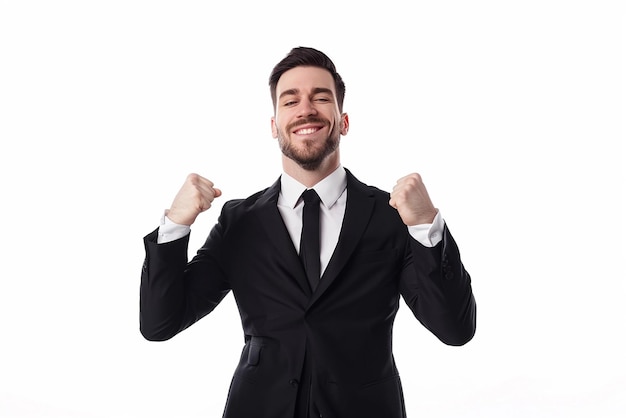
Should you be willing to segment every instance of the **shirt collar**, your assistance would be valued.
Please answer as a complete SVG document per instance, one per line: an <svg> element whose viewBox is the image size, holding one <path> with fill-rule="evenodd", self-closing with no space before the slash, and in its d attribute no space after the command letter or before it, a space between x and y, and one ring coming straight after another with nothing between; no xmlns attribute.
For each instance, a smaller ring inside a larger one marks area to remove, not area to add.
<svg viewBox="0 0 626 418"><path fill-rule="evenodd" d="M347 175L345 169L340 165L337 169L312 187L316 191L325 207L330 208L335 204L347 186ZM300 201L301 195L307 188L292 177L283 172L281 179L281 191L282 199L289 207L296 207Z"/></svg>

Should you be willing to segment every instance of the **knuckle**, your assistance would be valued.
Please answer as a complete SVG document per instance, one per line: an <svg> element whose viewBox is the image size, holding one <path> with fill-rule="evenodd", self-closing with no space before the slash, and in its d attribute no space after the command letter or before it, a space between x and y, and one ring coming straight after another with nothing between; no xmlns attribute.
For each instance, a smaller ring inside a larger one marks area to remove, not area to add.
<svg viewBox="0 0 626 418"><path fill-rule="evenodd" d="M186 181L192 184L196 184L198 182L199 176L198 174L194 173L190 173L187 177Z"/></svg>
<svg viewBox="0 0 626 418"><path fill-rule="evenodd" d="M421 175L417 173L413 173L411 177L415 182L421 182L422 180L422 179Z"/></svg>

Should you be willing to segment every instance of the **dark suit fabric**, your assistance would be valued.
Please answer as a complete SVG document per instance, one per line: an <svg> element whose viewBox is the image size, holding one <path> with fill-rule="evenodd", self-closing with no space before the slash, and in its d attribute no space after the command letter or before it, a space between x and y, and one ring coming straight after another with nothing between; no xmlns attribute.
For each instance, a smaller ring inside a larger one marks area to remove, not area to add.
<svg viewBox="0 0 626 418"><path fill-rule="evenodd" d="M348 171L347 202L345 215L337 246L316 290L312 292L302 265L277 208L280 182L244 200L229 201L224 206L218 221L202 247L191 261L187 260L188 237L164 244L156 244L156 231L145 237L146 257L141 278L140 329L145 338L156 341L169 339L212 311L228 293L232 290L241 315L245 344L232 381L224 413L226 418L305 418L306 413L296 411L296 404L312 417L337 418L398 418L406 416L400 379L392 355L392 327L401 296L421 323L447 345L463 345L473 337L475 329L475 304L469 276L462 264L456 244L446 226L442 242L432 248L425 247L410 237L396 210L388 206L389 194L360 182Z"/></svg>

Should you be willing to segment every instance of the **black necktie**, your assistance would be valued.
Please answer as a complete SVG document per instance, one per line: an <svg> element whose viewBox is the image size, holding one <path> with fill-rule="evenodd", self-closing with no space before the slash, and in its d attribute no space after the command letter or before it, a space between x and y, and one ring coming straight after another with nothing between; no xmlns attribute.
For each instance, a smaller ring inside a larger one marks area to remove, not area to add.
<svg viewBox="0 0 626 418"><path fill-rule="evenodd" d="M319 217L320 198L314 189L308 189L302 195L304 201L303 218L303 224L300 247L300 257L303 263L312 290L315 290L320 278L320 240Z"/></svg>

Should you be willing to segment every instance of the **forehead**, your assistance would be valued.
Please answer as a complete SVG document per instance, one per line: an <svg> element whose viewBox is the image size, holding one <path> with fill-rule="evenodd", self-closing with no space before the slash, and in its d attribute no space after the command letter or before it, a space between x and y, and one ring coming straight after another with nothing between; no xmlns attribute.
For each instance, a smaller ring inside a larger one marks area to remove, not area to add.
<svg viewBox="0 0 626 418"><path fill-rule="evenodd" d="M318 88L323 88L330 89L336 95L334 81L332 75L328 70L322 68L310 66L300 66L291 69L282 74L278 81L276 88L277 97L283 92L289 90L297 90L301 92L306 92Z"/></svg>

